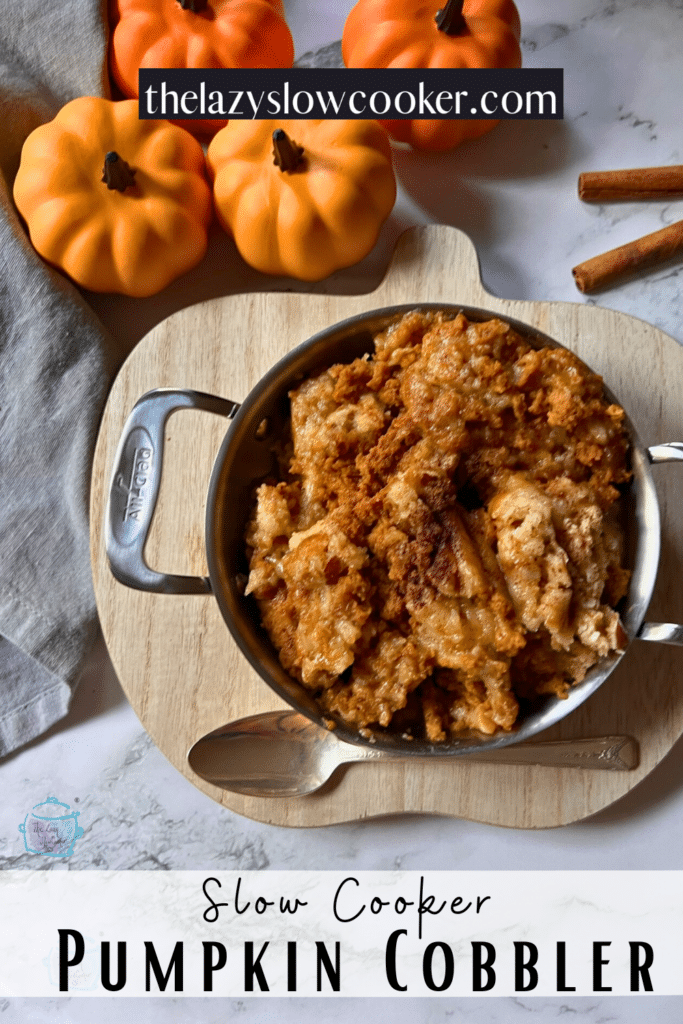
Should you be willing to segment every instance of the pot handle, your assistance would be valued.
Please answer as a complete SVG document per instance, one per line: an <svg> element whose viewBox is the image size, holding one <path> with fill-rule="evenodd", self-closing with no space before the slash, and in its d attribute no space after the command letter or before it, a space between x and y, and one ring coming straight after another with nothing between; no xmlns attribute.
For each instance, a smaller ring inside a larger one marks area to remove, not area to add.
<svg viewBox="0 0 683 1024"><path fill-rule="evenodd" d="M150 569L144 558L144 549L157 500L162 470L164 429L167 419L175 411L181 409L199 409L232 419L239 408L237 403L193 390L155 389L142 396L132 410L125 425L116 453L106 512L105 535L106 552L111 570L116 579L133 589L166 594L206 594L212 592L208 578L163 573Z"/></svg>
<svg viewBox="0 0 683 1024"><path fill-rule="evenodd" d="M678 646L683 646L683 625L671 623L646 623L642 624L636 635L638 639ZM683 442L669 442L647 448L647 453L650 463L657 464L671 462L683 462Z"/></svg>

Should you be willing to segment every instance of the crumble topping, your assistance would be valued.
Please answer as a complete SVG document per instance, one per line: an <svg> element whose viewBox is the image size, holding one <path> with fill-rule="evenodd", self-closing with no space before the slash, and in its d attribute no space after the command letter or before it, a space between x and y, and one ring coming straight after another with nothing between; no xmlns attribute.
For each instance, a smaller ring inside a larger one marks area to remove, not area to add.
<svg viewBox="0 0 683 1024"><path fill-rule="evenodd" d="M626 638L615 607L628 588L629 572L622 567L623 538L618 516L620 486L630 478L623 409L604 400L602 380L566 349L535 349L500 319L471 324L463 315L411 312L376 337L374 354L326 369L291 392L291 437L281 455L281 478L260 485L246 535L250 572L246 593L253 594L284 669L313 691L324 714L339 718L364 733L377 726L438 742L471 730L489 734L514 727L521 699L548 692L563 697L601 657L623 648Z"/></svg>

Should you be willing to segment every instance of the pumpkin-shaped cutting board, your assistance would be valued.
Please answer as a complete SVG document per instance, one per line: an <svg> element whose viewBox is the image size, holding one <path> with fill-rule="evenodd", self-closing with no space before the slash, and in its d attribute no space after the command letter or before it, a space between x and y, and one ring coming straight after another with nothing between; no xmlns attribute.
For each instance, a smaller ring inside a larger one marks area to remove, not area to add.
<svg viewBox="0 0 683 1024"><path fill-rule="evenodd" d="M481 286L475 250L467 237L453 228L433 226L409 230L400 240L386 278L373 294L358 296L276 293L231 295L181 310L153 329L136 347L117 376L108 400L95 453L91 497L92 565L100 620L111 657L127 696L153 740L178 770L212 798L239 813L267 823L308 827L395 813L435 813L517 828L542 828L569 823L593 814L624 795L651 772L683 732L683 649L634 641L606 683L573 714L542 736L546 739L631 734L640 742L641 765L630 773L469 763L460 759L354 764L342 769L320 792L303 798L273 799L242 797L203 782L187 766L187 751L200 736L234 719L284 706L239 653L212 595L173 596L135 591L114 580L104 549L105 508L116 449L128 414L141 394L158 387L191 388L240 401L274 363L296 345L331 324L372 309L420 301L462 303L527 322L573 350L601 375L627 411L645 445L683 439L683 349L662 331L625 314L583 304L505 301L491 296ZM147 562L159 571L205 576L204 519L208 480L227 425L219 416L194 410L173 415L166 424L163 477L146 551ZM661 564L648 619L683 622L683 557L682 466L654 467L663 523Z"/></svg>

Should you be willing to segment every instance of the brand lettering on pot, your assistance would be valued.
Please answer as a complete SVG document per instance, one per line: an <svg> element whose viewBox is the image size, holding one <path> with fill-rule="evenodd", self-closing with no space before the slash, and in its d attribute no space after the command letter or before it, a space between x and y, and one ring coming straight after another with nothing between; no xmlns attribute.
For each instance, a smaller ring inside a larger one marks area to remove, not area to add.
<svg viewBox="0 0 683 1024"><path fill-rule="evenodd" d="M133 519L138 521L141 516L145 502L145 488L149 481L152 465L153 449L146 447L135 447L133 452L132 467L127 481L123 474L117 475L116 484L119 489L125 492L127 496L123 511L123 521Z"/></svg>

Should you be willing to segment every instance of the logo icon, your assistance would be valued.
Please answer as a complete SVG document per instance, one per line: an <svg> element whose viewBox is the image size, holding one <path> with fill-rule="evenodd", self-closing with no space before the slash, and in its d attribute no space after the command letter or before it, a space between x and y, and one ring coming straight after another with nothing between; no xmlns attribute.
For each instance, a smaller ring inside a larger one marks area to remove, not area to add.
<svg viewBox="0 0 683 1024"><path fill-rule="evenodd" d="M85 833L76 820L80 812L71 810L69 805L60 802L54 797L48 797L46 801L35 805L18 828L23 835L26 852L55 857L65 857L72 854L75 842Z"/></svg>

